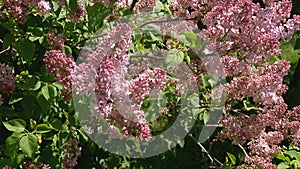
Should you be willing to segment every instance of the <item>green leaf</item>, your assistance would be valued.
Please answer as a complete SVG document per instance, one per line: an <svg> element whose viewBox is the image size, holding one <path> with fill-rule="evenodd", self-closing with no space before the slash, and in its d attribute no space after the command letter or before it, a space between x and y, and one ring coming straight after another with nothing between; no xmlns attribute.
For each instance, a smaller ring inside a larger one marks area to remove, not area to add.
<svg viewBox="0 0 300 169"><path fill-rule="evenodd" d="M12 109L8 107L2 106L0 106L0 114L6 117L11 118L18 117L18 114Z"/></svg>
<svg viewBox="0 0 300 169"><path fill-rule="evenodd" d="M40 107L42 111L42 113L46 114L48 111L51 105L50 104L45 98L41 92L40 91L37 97L37 102Z"/></svg>
<svg viewBox="0 0 300 169"><path fill-rule="evenodd" d="M9 101L9 105L16 103L22 100L23 99L23 95L19 94L14 94L16 93L12 94Z"/></svg>
<svg viewBox="0 0 300 169"><path fill-rule="evenodd" d="M178 142L178 143L181 148L184 148L185 140L184 139Z"/></svg>
<svg viewBox="0 0 300 169"><path fill-rule="evenodd" d="M60 119L54 118L50 120L50 125L54 128L58 130L62 130L62 121Z"/></svg>
<svg viewBox="0 0 300 169"><path fill-rule="evenodd" d="M64 45L64 47L63 51L65 54L72 55L72 51L71 47L70 47L66 45Z"/></svg>
<svg viewBox="0 0 300 169"><path fill-rule="evenodd" d="M14 40L14 36L10 34L6 34L3 39L3 44L2 49L5 49L11 45Z"/></svg>
<svg viewBox="0 0 300 169"><path fill-rule="evenodd" d="M296 167L297 168L299 168L300 166L300 161L296 160L292 160L290 164Z"/></svg>
<svg viewBox="0 0 300 169"><path fill-rule="evenodd" d="M12 158L10 159L15 159L16 156L19 149L19 143L20 139L23 135L23 134L16 132L15 131L12 135L7 138L5 144L6 142L6 152L4 153L10 157Z"/></svg>
<svg viewBox="0 0 300 169"><path fill-rule="evenodd" d="M289 155L293 158L297 159L298 157L298 152L295 150L291 150L283 152Z"/></svg>
<svg viewBox="0 0 300 169"><path fill-rule="evenodd" d="M144 34L146 39L150 42L158 41L162 41L161 29L158 25L152 24L147 24L143 30L143 34Z"/></svg>
<svg viewBox="0 0 300 169"><path fill-rule="evenodd" d="M291 167L287 164L288 163L282 162L278 165L278 169L286 169Z"/></svg>
<svg viewBox="0 0 300 169"><path fill-rule="evenodd" d="M23 83L19 85L20 88L26 90L38 90L41 86L41 82L38 80L40 80L38 76L32 76L30 75Z"/></svg>
<svg viewBox="0 0 300 169"><path fill-rule="evenodd" d="M18 132L22 132L24 131L26 126L26 122L24 120L20 119L15 119L5 122L3 122L3 125L10 131Z"/></svg>
<svg viewBox="0 0 300 169"><path fill-rule="evenodd" d="M210 117L210 115L209 111L205 111L203 112L203 116L204 124L205 124L209 121Z"/></svg>
<svg viewBox="0 0 300 169"><path fill-rule="evenodd" d="M33 157L37 150L38 146L37 137L33 134L29 133L31 134L28 134L22 137L19 143L19 145L21 149L26 156L30 158L34 158Z"/></svg>
<svg viewBox="0 0 300 169"><path fill-rule="evenodd" d="M164 58L164 66L167 67L171 67L176 66L182 63L184 59L184 53L181 51L177 49L171 49L171 50L165 53Z"/></svg>
<svg viewBox="0 0 300 169"><path fill-rule="evenodd" d="M31 116L33 115L34 110L36 106L35 101L35 97L31 95L26 95L22 101L21 102L22 107L25 112L24 113L28 119L32 117Z"/></svg>
<svg viewBox="0 0 300 169"><path fill-rule="evenodd" d="M204 47L204 43L202 39L196 34L192 32L186 32L188 31L184 32L183 31L183 35L185 35L187 41L190 43L189 47L193 48L200 47L200 48Z"/></svg>
<svg viewBox="0 0 300 169"><path fill-rule="evenodd" d="M200 105L199 106L200 100L198 96L193 96L191 99L191 103L193 106L198 108Z"/></svg>
<svg viewBox="0 0 300 169"><path fill-rule="evenodd" d="M51 98L55 98L57 95L57 90L55 86L50 84L49 83L48 88L49 95Z"/></svg>
<svg viewBox="0 0 300 169"><path fill-rule="evenodd" d="M48 85L46 85L42 87L41 91L46 100L49 100L50 98L49 92L48 89Z"/></svg>
<svg viewBox="0 0 300 169"><path fill-rule="evenodd" d="M66 0L66 4L68 8L72 10L74 12L78 11L77 10L77 0Z"/></svg>
<svg viewBox="0 0 300 169"><path fill-rule="evenodd" d="M29 40L33 42L40 39L41 37L36 36L32 36L28 38Z"/></svg>
<svg viewBox="0 0 300 169"><path fill-rule="evenodd" d="M97 30L102 26L103 22L103 21L106 17L107 16L112 13L112 8L107 7L101 4L101 3L97 3L91 6L87 6L86 8L88 16L88 26L91 31Z"/></svg>
<svg viewBox="0 0 300 169"><path fill-rule="evenodd" d="M29 64L30 64L32 60L35 53L35 48L34 43L30 42L32 41L26 40L20 40L16 42L16 49L20 56Z"/></svg>
<svg viewBox="0 0 300 169"><path fill-rule="evenodd" d="M172 38L177 39L186 46L189 47L191 46L191 42L187 40L186 36L182 34L180 35L179 36L176 32L172 31L171 32L171 37L174 37Z"/></svg>
<svg viewBox="0 0 300 169"><path fill-rule="evenodd" d="M52 129L49 125L45 124L41 124L37 125L35 129L36 131L36 133L46 133L51 131Z"/></svg>
<svg viewBox="0 0 300 169"><path fill-rule="evenodd" d="M226 152L232 163L234 166L236 163L236 157L232 154L228 152Z"/></svg>
<svg viewBox="0 0 300 169"><path fill-rule="evenodd" d="M278 159L285 161L286 158L283 153L279 153L281 154L274 154L273 156Z"/></svg>

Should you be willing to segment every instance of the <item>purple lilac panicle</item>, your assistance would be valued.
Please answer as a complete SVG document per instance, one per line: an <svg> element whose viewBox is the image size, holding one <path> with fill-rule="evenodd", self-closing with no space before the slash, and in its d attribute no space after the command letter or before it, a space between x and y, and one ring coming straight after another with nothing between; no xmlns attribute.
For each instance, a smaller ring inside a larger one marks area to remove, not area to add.
<svg viewBox="0 0 300 169"><path fill-rule="evenodd" d="M97 103L92 118L96 118L100 115L104 117L107 122L111 126L108 131L113 135L117 137L118 135L114 127L118 127L124 135L134 135L140 139L146 139L151 138L150 129L144 118L144 112L140 110L140 105L143 100L136 100L133 96L140 90L136 90L142 88L135 78L133 81L125 78L128 73L127 65L129 64L130 57L127 53L127 49L132 45L131 38L131 28L126 24L122 23L117 25L109 31L100 39L98 45L96 46L96 50L88 55L86 62L75 67L73 78L73 86L75 93L80 94L88 95L94 92L96 97ZM155 87L160 84L152 84L155 83L159 83L164 79L160 80L154 78L160 78L162 73L158 70L150 71L147 72L150 74L151 78L147 76L145 83L150 83L151 86ZM122 106L122 108L117 109L116 106ZM103 131L100 127L98 132ZM87 69L91 72L86 73ZM155 81L149 81L149 78L153 80ZM131 101L129 103L125 102L129 100ZM91 77L95 77L94 81ZM85 74L80 72L85 71ZM92 81L96 84L91 84ZM144 76L141 73L140 76ZM91 130L92 133L95 130ZM131 107L127 105L132 105Z"/></svg>
<svg viewBox="0 0 300 169"><path fill-rule="evenodd" d="M203 34L215 47L222 58L226 75L233 79L225 85L228 96L228 104L235 102L240 102L250 97L259 107L256 113L249 115L239 112L236 118L229 114L220 119L220 123L224 126L224 130L218 135L219 139L230 139L235 143L247 146L249 150L249 155L245 159L246 164L238 168L277 168L272 162L272 154L277 153L281 151L279 144L284 140L288 140L295 145L299 145L299 130L300 126L297 120L299 113L296 108L292 111L287 111L287 106L282 96L286 92L287 87L283 82L283 78L287 73L290 66L288 61L281 60L271 65L268 62L272 57L280 55L280 40L290 40L296 29L299 30L300 16L296 15L290 16L292 5L291 0L264 0L265 8L250 0L213 0L209 1L205 0L176 0L172 2L171 7L175 15L189 19L201 20L206 27L203 30Z"/></svg>
<svg viewBox="0 0 300 169"><path fill-rule="evenodd" d="M14 72L13 68L9 66L4 64L0 64L0 92L2 92L4 94L12 94L15 89L15 84L14 86L15 79Z"/></svg>
<svg viewBox="0 0 300 169"><path fill-rule="evenodd" d="M63 156L64 154L63 162L63 166L67 169L73 169L77 164L77 159L81 154L81 147L79 147L79 143L77 139L74 137L68 141L64 147L64 149Z"/></svg>
<svg viewBox="0 0 300 169"><path fill-rule="evenodd" d="M62 94L64 98L64 100L69 101L72 97L72 87L71 85L72 81L71 72L73 71L75 63L73 57L71 56L65 55L65 54L58 50L50 50L45 53L44 58L43 60L46 66L46 71L47 69L48 74L55 74L56 81L63 84L64 85L63 87Z"/></svg>

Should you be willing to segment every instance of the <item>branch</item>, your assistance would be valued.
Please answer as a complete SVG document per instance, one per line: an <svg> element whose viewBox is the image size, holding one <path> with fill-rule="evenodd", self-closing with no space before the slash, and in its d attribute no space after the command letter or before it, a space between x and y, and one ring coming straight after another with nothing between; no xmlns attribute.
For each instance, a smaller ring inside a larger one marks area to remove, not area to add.
<svg viewBox="0 0 300 169"><path fill-rule="evenodd" d="M212 162L210 163L215 163L216 162L221 165L223 165L219 160L214 157L212 157L202 144L194 137L193 136L192 134L188 134L189 137L193 139L192 140L196 142L200 147L202 152L206 154L210 160Z"/></svg>
<svg viewBox="0 0 300 169"><path fill-rule="evenodd" d="M245 156L249 158L249 156L244 148L245 147L241 147L243 146L239 144L238 145L241 149L245 155Z"/></svg>
<svg viewBox="0 0 300 169"><path fill-rule="evenodd" d="M10 46L0 52L0 54L1 54L9 50L10 48Z"/></svg>

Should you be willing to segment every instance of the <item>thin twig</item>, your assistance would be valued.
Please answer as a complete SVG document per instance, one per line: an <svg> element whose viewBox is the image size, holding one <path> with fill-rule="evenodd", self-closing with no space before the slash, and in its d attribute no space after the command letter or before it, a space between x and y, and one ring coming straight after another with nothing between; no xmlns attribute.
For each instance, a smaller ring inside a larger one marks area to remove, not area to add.
<svg viewBox="0 0 300 169"><path fill-rule="evenodd" d="M9 50L10 48L10 46L0 52L0 54L1 54Z"/></svg>
<svg viewBox="0 0 300 169"><path fill-rule="evenodd" d="M211 156L209 153L201 143L194 137L193 136L192 134L187 135L201 147L201 151L207 155L211 162L212 163L214 163L216 161L218 164L223 165L219 160Z"/></svg>
<svg viewBox="0 0 300 169"><path fill-rule="evenodd" d="M244 148L245 147L241 147L243 146L239 144L238 145L241 149L247 158L248 156L249 158L249 156Z"/></svg>

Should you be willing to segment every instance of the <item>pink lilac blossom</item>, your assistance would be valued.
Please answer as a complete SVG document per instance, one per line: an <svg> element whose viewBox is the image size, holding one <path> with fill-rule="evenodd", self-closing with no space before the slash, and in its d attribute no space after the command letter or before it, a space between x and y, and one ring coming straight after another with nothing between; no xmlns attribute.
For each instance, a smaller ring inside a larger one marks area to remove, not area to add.
<svg viewBox="0 0 300 169"><path fill-rule="evenodd" d="M11 15L13 20L18 23L21 24L25 23L27 19L27 9L26 7L22 5L22 1L18 1L4 0L3 3L4 8L5 8L10 15Z"/></svg>
<svg viewBox="0 0 300 169"><path fill-rule="evenodd" d="M51 168L49 164L44 164L41 162L38 162L34 163L26 163L24 167L26 167L28 169L51 169Z"/></svg>
<svg viewBox="0 0 300 169"><path fill-rule="evenodd" d="M11 167L10 166L7 165L2 168L3 169L16 169Z"/></svg>
<svg viewBox="0 0 300 169"><path fill-rule="evenodd" d="M37 5L39 1L42 1L40 0L23 0L23 4L27 6L33 6Z"/></svg>
<svg viewBox="0 0 300 169"><path fill-rule="evenodd" d="M50 50L45 53L44 58L43 60L46 66L46 69L48 74L54 74L57 82L61 82L64 86L63 87L62 94L64 98L64 100L69 101L72 97L72 88L71 84L72 80L71 73L73 71L75 63L73 57L71 56L66 55L60 51L58 50Z"/></svg>
<svg viewBox="0 0 300 169"><path fill-rule="evenodd" d="M132 45L131 38L131 29L127 24L121 23L116 26L99 39L99 42L94 51L88 55L86 62L75 67L73 75L73 83L74 93L88 95L92 94L94 91L97 102L97 106L93 112L92 118L97 119L98 115L102 115L111 127L108 131L111 134L117 137L115 127L119 128L124 135L134 135L140 139L147 139L151 138L150 128L144 118L144 112L140 110L140 105L143 100L135 100L131 96L138 92L141 86L134 86L136 85L140 85L139 80L132 80L126 79L128 72L127 66L129 63L130 57L127 53L127 49ZM152 71L149 70L149 76L145 83L149 83L151 87L156 88L161 85L157 83L162 83L163 79L159 80L165 73L155 69ZM81 73L82 69L86 69L84 71L90 70L89 73ZM87 128L89 128L90 124L86 124ZM89 129L90 133L95 130ZM96 127L91 124L91 127Z"/></svg>
<svg viewBox="0 0 300 169"><path fill-rule="evenodd" d="M156 68L155 67L154 71L150 70L145 70L147 71L143 72L136 78L131 81L130 82L129 89L130 87L130 97L133 104L140 106L140 105L145 98L147 96L150 94L151 90L159 89L163 87L166 83L166 71Z"/></svg>
<svg viewBox="0 0 300 169"><path fill-rule="evenodd" d="M278 70L270 72L264 72L264 74L252 73L248 76L234 77L231 82L225 85L228 97L233 100L241 101L245 98L253 98L253 101L263 106L267 109L274 105L283 103L284 101L281 95L286 92L287 86L283 82L283 72L278 73L276 72L281 70ZM287 64L284 69L288 69L290 64ZM269 66L274 68L278 64L273 64L275 65ZM265 68L260 68L263 69Z"/></svg>
<svg viewBox="0 0 300 169"><path fill-rule="evenodd" d="M294 33L295 28L299 27L299 17L295 15L293 19L289 19L289 14L292 6L291 1L286 0L273 3L265 8L261 8L259 4L255 4L250 0L238 0L231 1L227 0L217 1L210 1L208 2L204 0L196 1L179 0L172 2L171 7L178 16L182 16L190 19L191 16L183 13L192 9L193 12L197 11L201 13L196 18L200 19L207 28L203 30L205 36L209 38L211 43L215 46L220 55L227 55L236 52L239 59L245 60L250 64L256 64L261 62L265 59L268 60L273 56L280 54L279 41L281 39L290 39L292 34Z"/></svg>
<svg viewBox="0 0 300 169"><path fill-rule="evenodd" d="M57 29L53 28L55 29L50 29L48 33L46 35L46 39L47 37L48 44L51 49L59 50L63 50L64 46L65 39L64 35L60 34L59 35Z"/></svg>
<svg viewBox="0 0 300 169"><path fill-rule="evenodd" d="M77 10L75 11L69 11L70 13L70 17L71 21L76 23L79 22L80 19L87 13L84 2L82 0L78 0L77 3Z"/></svg>
<svg viewBox="0 0 300 169"><path fill-rule="evenodd" d="M44 15L50 12L51 8L50 3L47 1L42 0L37 4L38 6L38 11L43 15Z"/></svg>
<svg viewBox="0 0 300 169"><path fill-rule="evenodd" d="M134 11L139 12L145 11L146 12L153 11L154 8L156 4L156 0L141 0L139 1L135 4Z"/></svg>
<svg viewBox="0 0 300 169"><path fill-rule="evenodd" d="M82 148L80 146L79 148L79 143L77 139L74 137L67 142L63 149L64 150L63 155L63 166L67 169L72 169L76 166L78 162L77 161L78 156L80 156Z"/></svg>
<svg viewBox="0 0 300 169"><path fill-rule="evenodd" d="M148 12L153 10L156 4L156 0L138 0L134 5L133 12L135 13L139 13L147 11ZM109 0L93 0L93 2L99 2L106 6L111 6L115 7L119 9L124 8L131 8L133 4L133 0L118 0L115 2L113 2Z"/></svg>
<svg viewBox="0 0 300 169"><path fill-rule="evenodd" d="M4 102L4 100L1 94L0 96L0 107Z"/></svg>
<svg viewBox="0 0 300 169"><path fill-rule="evenodd" d="M4 94L12 94L15 89L16 88L14 82L15 84L15 79L14 72L13 68L9 66L4 64L0 64L0 92L2 92Z"/></svg>
<svg viewBox="0 0 300 169"><path fill-rule="evenodd" d="M265 7L263 7L251 0L214 0L210 1L204 0L176 0L171 3L171 8L175 15L189 19L199 20L205 25L202 35L207 38L221 56L227 78L232 76L232 80L225 85L228 96L228 105L231 103L241 102L250 98L258 107L255 113L247 115L239 111L236 117L230 114L226 115L220 119L220 124L224 126L223 130L218 136L219 140L230 139L235 143L245 146L249 149L249 156L246 156L244 165L237 168L277 168L276 164L272 164L272 154L277 153L281 151L280 145L283 140L288 140L295 145L299 145L299 114L298 107L291 111L287 111L287 106L282 96L286 92L287 87L283 82L283 78L287 73L290 66L288 61L282 60L269 65L268 61L275 56L280 56L280 40L289 40L299 27L300 16L296 15L290 16L292 5L291 0L263 0ZM231 107L226 111L231 112L232 110L231 105L226 107Z"/></svg>
<svg viewBox="0 0 300 169"><path fill-rule="evenodd" d="M4 0L3 3L4 10L6 10L12 19L16 22L20 24L24 24L27 20L28 12L33 6L36 6L39 13L40 13L43 15L44 15L50 12L52 8L51 7L49 2L44 0Z"/></svg>

